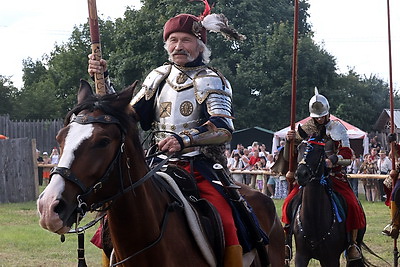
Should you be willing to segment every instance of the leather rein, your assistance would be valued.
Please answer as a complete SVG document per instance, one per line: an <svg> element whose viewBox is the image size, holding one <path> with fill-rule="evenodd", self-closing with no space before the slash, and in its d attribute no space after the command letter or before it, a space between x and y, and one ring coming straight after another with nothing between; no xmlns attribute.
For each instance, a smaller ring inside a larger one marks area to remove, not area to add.
<svg viewBox="0 0 400 267"><path fill-rule="evenodd" d="M66 180L74 184L80 188L82 193L76 197L78 202L76 210L77 216L75 229L71 229L67 234L75 233L78 234L78 267L86 267L84 252L84 231L93 226L106 215L105 211L111 207L112 201L126 193L133 190L145 182L164 166L173 155L172 153L156 165L141 178L126 188L123 187L122 165L121 161L122 155L125 151L125 139L126 131L122 128L118 119L109 115L101 115L96 117L85 115L75 115L71 118L70 123L75 122L81 124L91 124L95 123L110 124L115 124L119 127L121 134L120 143L120 147L116 152L113 159L102 176L92 186L86 187L82 182L69 168L63 167L55 167L51 170L50 177L56 174L58 174ZM92 204L88 210L86 200L90 194L94 193L103 187L103 183L109 180L110 174L114 169L118 164L120 185L120 190L114 195L104 200ZM112 265L116 266L143 252L158 243L163 235L167 221L169 212L173 210L175 202L169 205L166 210L163 217L163 221L161 225L161 232L159 236L153 243L123 260ZM88 211L97 211L104 213L82 227L78 227L79 223ZM61 242L65 242L65 236L61 234ZM125 165L130 169L128 160ZM103 207L108 203L107 207ZM149 157L153 157L151 154ZM128 175L130 176L129 170Z"/></svg>
<svg viewBox="0 0 400 267"><path fill-rule="evenodd" d="M304 155L302 160L298 163L303 165L307 168L310 173L312 177L309 181L309 183L313 181L319 181L320 185L327 186L326 176L322 173L318 179L317 174L324 160L325 153L321 153L317 167L313 170L306 161L307 154L314 149L313 145L325 146L325 143L312 140L308 140L307 143L307 148ZM332 233L334 226L335 222L337 221L336 214L334 207L332 207L333 215L331 223L329 229L320 239L316 241L312 240L305 234L303 226L300 218L300 214L301 204L297 209L296 216L297 224L301 233L303 233L303 238L307 241L313 251L319 245L326 240ZM332 191L329 187L328 192L329 198L331 198Z"/></svg>
<svg viewBox="0 0 400 267"><path fill-rule="evenodd" d="M317 167L314 169L313 170L307 162L306 159L307 155L315 148L311 145L325 146L325 143L321 142L317 142L313 140L308 140L307 143L306 151L305 151L302 159L299 163L298 165L302 165L306 167L310 174L311 178L309 181L310 182L317 179L317 173L321 166L324 162L323 160L325 155L325 153L321 153L321 155L320 155Z"/></svg>

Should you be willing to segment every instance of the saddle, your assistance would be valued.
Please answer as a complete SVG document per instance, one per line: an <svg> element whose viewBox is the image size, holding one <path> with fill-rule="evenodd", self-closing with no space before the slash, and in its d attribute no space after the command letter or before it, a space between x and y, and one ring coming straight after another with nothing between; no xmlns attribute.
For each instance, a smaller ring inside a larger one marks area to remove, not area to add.
<svg viewBox="0 0 400 267"><path fill-rule="evenodd" d="M216 259L218 260L217 265L222 267L222 262L225 245L222 222L218 212L214 206L208 201L200 197L198 189L194 179L190 173L183 169L173 164L169 164L164 172L170 176L175 182L188 202L193 208L198 221L201 228L201 232L206 236L208 241L214 252Z"/></svg>

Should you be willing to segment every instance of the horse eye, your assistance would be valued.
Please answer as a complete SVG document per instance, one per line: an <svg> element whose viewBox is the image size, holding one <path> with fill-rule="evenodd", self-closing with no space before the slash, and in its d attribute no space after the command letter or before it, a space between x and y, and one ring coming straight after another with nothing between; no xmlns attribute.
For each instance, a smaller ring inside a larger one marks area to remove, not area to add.
<svg viewBox="0 0 400 267"><path fill-rule="evenodd" d="M98 142L97 142L96 146L100 147L104 147L108 146L111 142L111 140L107 138L103 138L103 139Z"/></svg>

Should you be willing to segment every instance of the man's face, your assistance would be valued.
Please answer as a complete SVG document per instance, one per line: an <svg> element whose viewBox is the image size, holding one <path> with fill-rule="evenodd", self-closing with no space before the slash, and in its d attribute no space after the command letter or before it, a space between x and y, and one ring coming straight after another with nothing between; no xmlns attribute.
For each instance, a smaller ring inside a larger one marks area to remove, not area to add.
<svg viewBox="0 0 400 267"><path fill-rule="evenodd" d="M321 116L323 117L318 117L314 118L317 123L321 125L326 123L327 117L328 116Z"/></svg>
<svg viewBox="0 0 400 267"><path fill-rule="evenodd" d="M203 50L203 48L199 45L196 37L188 33L182 32L175 32L170 34L166 42L168 54L169 54L170 60L179 65L183 66L187 63L192 61L196 59Z"/></svg>

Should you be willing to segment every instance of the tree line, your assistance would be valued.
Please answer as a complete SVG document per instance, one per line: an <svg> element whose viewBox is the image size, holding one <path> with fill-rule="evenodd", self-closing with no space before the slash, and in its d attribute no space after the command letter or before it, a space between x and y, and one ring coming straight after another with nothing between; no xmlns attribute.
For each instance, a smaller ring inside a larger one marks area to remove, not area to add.
<svg viewBox="0 0 400 267"><path fill-rule="evenodd" d="M228 42L219 34L208 33L208 44L212 52L210 65L220 70L233 86L233 101L236 129L258 126L274 131L287 126L290 120L293 26L293 0L209 0L210 5L216 3L212 13L223 13L229 20L230 24L248 38L242 42ZM312 28L308 21L309 2L302 0L300 4L298 54L297 104L296 117L300 120L308 115L308 102L314 92L314 87L318 87L320 93L329 99L331 106L331 113L353 124L366 131L370 131L382 110L389 107L389 89L387 83L374 75L368 77L358 74L352 68L346 73L338 73L335 57L314 41ZM87 71L87 56L90 52L89 24L75 26L68 42L56 44L53 50L39 59L26 58L23 62L23 88L15 88L9 77L0 76L0 114L10 114L11 119L51 119L62 118L75 104L80 78L90 80ZM141 9L127 8L123 17L115 20L100 19L100 27L103 56L108 62L110 75L117 91L126 87L136 80L143 81L147 73L165 62L167 57L162 40L163 25L171 17L181 13L201 14L203 9L202 2L189 2L182 0L144 0ZM399 106L399 96L395 95L395 106Z"/></svg>

